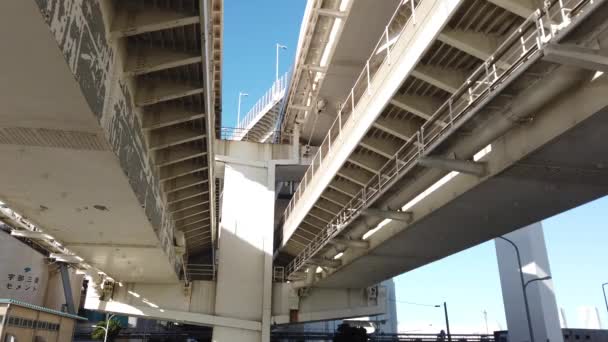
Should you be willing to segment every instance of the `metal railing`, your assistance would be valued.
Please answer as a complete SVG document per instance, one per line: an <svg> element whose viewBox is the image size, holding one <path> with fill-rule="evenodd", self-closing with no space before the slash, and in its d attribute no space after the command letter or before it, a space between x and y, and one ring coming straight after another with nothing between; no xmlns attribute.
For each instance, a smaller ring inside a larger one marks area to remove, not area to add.
<svg viewBox="0 0 608 342"><path fill-rule="evenodd" d="M222 127L220 131L220 139L223 140L246 141L251 141L261 143L290 143L292 135L283 132L277 131L267 131L263 132L256 130L252 129L248 129L229 127Z"/></svg>
<svg viewBox="0 0 608 342"><path fill-rule="evenodd" d="M168 329L164 327L152 327L142 331L137 328L128 328L122 329L117 336L117 338L141 339L145 340L166 338L165 339L186 341L190 339L197 338L203 340L211 340L212 332L211 328L205 329L189 329L185 328L181 329L175 328ZM287 340L308 341L332 341L337 334L333 332L314 331L300 332L287 330L283 332L275 328L271 333L271 342L279 342ZM384 334L373 334L367 335L367 340L371 342L434 342L440 341L447 342L447 337L441 338L432 333L425 334L403 333L395 334L388 333ZM451 334L452 341L457 342L494 342L494 335L462 334ZM74 334L74 341L90 341L90 336L94 329L93 326L77 325Z"/></svg>
<svg viewBox="0 0 608 342"><path fill-rule="evenodd" d="M282 266L274 266L273 269L273 282L285 282L285 268Z"/></svg>
<svg viewBox="0 0 608 342"><path fill-rule="evenodd" d="M282 128L282 123L285 117L287 107L288 103L288 96L289 96L287 88L290 88L293 75L290 69L286 74L288 75L285 80L285 84L286 88L282 99L278 109L278 113L274 127L274 130L278 131L282 131L281 126Z"/></svg>
<svg viewBox="0 0 608 342"><path fill-rule="evenodd" d="M216 268L214 264L187 264L186 269L188 280L215 280L216 272Z"/></svg>
<svg viewBox="0 0 608 342"><path fill-rule="evenodd" d="M247 129L252 122L259 120L259 116L263 115L281 100L285 94L289 79L289 72L287 72L277 79L273 84L248 112L237 125L238 128L243 129Z"/></svg>
<svg viewBox="0 0 608 342"><path fill-rule="evenodd" d="M450 339L446 336L442 337L437 334L411 333L400 333L396 334L373 334L368 336L368 341L373 342L413 342L436 342L440 341L446 342L449 340L456 342L494 342L494 336L489 334L485 335L481 334L450 334Z"/></svg>
<svg viewBox="0 0 608 342"><path fill-rule="evenodd" d="M398 180L416 165L419 157L426 156L474 115L500 91L526 70L526 66L531 64L542 56L542 46L554 35L557 28L570 22L570 17L593 0L556 0L542 12L538 10L528 17L513 33L508 36L491 57L484 62L469 76L465 82L431 117L414 135L411 139L396 152L371 179L340 211L324 228L287 266L286 273L288 277L299 269L331 240L335 237L365 209ZM327 155L333 142L339 138L346 120L352 117L359 98L369 89L374 70L370 59L356 83L319 149L287 208L284 215L284 222L286 222L294 207ZM408 24L415 25L415 2L404 1L399 6L396 13L404 6L413 6L407 23L400 29L399 35ZM390 55L389 23L381 40L386 40L385 61ZM545 21L549 21L552 32L547 32ZM378 45L371 57L378 54ZM397 38L392 38L393 45ZM361 87L362 75L364 81Z"/></svg>
<svg viewBox="0 0 608 342"><path fill-rule="evenodd" d="M436 334L430 333L426 334L422 333L381 333L377 334L367 334L367 341L374 342L436 342L440 341L447 342L448 340L447 336L442 338ZM338 334L333 332L315 331L300 332L287 330L285 331L272 331L271 336L271 341L297 340L314 341L332 341ZM494 342L494 335L472 334L451 334L451 340L455 342Z"/></svg>
<svg viewBox="0 0 608 342"><path fill-rule="evenodd" d="M341 137L342 129L351 117L353 110L364 95L370 93L372 81L381 65L389 58L393 45L407 26L416 24L415 15L416 6L423 0L405 0L400 3L389 22L367 61L363 70L360 74L350 91L348 96L341 106L337 116L320 146L295 193L284 212L285 223L293 210L295 204L301 197L307 186L320 167L335 141ZM408 19L402 20L404 16Z"/></svg>

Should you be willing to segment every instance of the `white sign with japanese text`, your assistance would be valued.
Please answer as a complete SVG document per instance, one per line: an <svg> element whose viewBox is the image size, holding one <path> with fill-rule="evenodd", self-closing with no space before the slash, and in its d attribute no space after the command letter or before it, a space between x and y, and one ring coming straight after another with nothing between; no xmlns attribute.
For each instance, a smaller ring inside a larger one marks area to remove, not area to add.
<svg viewBox="0 0 608 342"><path fill-rule="evenodd" d="M4 232L0 231L0 298L14 299L41 306L44 304L44 300L48 275L48 268L45 263L44 256L11 236Z"/></svg>

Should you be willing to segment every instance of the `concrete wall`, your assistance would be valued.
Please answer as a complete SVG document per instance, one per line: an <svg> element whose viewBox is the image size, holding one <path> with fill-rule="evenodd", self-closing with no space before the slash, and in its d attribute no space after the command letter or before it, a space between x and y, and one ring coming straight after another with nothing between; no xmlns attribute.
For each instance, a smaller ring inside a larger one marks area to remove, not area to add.
<svg viewBox="0 0 608 342"><path fill-rule="evenodd" d="M34 341L34 336L38 335L41 336L48 337L48 334L44 334L41 330L40 335L33 329L18 327L9 325L7 321L4 327L3 332L5 336L10 335L15 336L17 341ZM12 317L17 317L29 319L34 320L38 320L38 312L31 310L23 308L10 305L6 314L7 316Z"/></svg>
<svg viewBox="0 0 608 342"><path fill-rule="evenodd" d="M48 284L48 269L43 255L4 232L0 231L0 268L0 298L9 298L24 301L35 305L44 306L45 302L46 289Z"/></svg>
<svg viewBox="0 0 608 342"><path fill-rule="evenodd" d="M380 284L386 289L385 293L386 307L385 313L375 316L367 317L367 320L374 322L379 325L378 326L379 331L386 333L397 333L397 329L398 319L397 319L395 290L394 281L391 279ZM338 326L342 323L342 319L338 319L336 320L329 320L299 324L293 324L285 327L280 331L305 332L318 332L331 333L335 332Z"/></svg>
<svg viewBox="0 0 608 342"><path fill-rule="evenodd" d="M186 288L183 284L155 284L125 283L123 286L115 285L112 300L129 306L134 308L143 307L158 307L159 309L210 314L214 313L215 293L215 283L211 281L192 281L190 288ZM86 297L95 297L95 292L89 292Z"/></svg>
<svg viewBox="0 0 608 342"><path fill-rule="evenodd" d="M298 322L303 323L309 322L361 317L378 315L387 313L387 292L385 287L379 286L377 299L370 299L365 289L337 289L315 288L308 289L308 294L298 297L296 291L291 288L291 284L287 283L273 283L272 320L274 324L282 324L293 323L290 319L289 315L291 310L298 310Z"/></svg>
<svg viewBox="0 0 608 342"><path fill-rule="evenodd" d="M208 326L236 327L247 330L260 331L260 322L235 319L231 316L225 315L216 315L215 308L216 294L216 283L211 281L193 281L189 289L179 284L150 284L126 283L121 286L116 284L113 293L112 299L101 300L97 294L89 288L85 302L85 309L102 312L116 313L120 315L197 325Z"/></svg>
<svg viewBox="0 0 608 342"><path fill-rule="evenodd" d="M45 256L13 237L4 232L0 231L0 276L0 298L14 299L60 311L65 302L62 279L56 265L48 265ZM83 276L75 273L70 267L69 272L73 299L76 307L79 305Z"/></svg>
<svg viewBox="0 0 608 342"><path fill-rule="evenodd" d="M77 321L65 318L61 319L58 341L72 341L72 338L74 333L74 329L76 322Z"/></svg>
<svg viewBox="0 0 608 342"><path fill-rule="evenodd" d="M14 305L10 305L6 314L8 316L23 318L32 320L52 323L60 325L59 330L47 330L49 329L19 327L5 324L0 333L0 338L3 342L7 335L11 335L15 337L18 342L25 341L34 341L36 337L40 337L44 341L67 342L71 341L74 329L74 320L72 319L44 312L40 312L35 310Z"/></svg>

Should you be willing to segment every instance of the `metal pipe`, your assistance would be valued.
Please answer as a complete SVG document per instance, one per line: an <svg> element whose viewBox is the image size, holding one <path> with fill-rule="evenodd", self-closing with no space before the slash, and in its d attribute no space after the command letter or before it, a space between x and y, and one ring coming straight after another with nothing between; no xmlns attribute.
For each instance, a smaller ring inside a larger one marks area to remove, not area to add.
<svg viewBox="0 0 608 342"><path fill-rule="evenodd" d="M58 263L61 275L64 293L65 300L68 313L75 315L76 313L72 294L69 273L68 268L66 263Z"/></svg>

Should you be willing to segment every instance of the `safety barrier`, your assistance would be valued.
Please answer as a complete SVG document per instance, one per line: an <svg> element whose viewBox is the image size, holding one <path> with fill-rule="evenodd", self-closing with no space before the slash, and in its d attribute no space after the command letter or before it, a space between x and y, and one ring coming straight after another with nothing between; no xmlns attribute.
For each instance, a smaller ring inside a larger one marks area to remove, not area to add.
<svg viewBox="0 0 608 342"><path fill-rule="evenodd" d="M187 264L186 267L187 277L189 281L194 280L215 280L216 274L216 268L214 264Z"/></svg>
<svg viewBox="0 0 608 342"><path fill-rule="evenodd" d="M248 129L229 127L222 127L220 131L220 140L247 141L253 141L259 143L284 143L286 144L291 142L291 135L289 134L278 131L272 131L262 132L252 129Z"/></svg>
<svg viewBox="0 0 608 342"><path fill-rule="evenodd" d="M241 121L237 123L237 128L242 129L247 129L253 123L257 122L260 118L262 116L281 100L285 94L289 79L289 72L287 72L277 79L273 84L261 98L256 103L241 120Z"/></svg>

